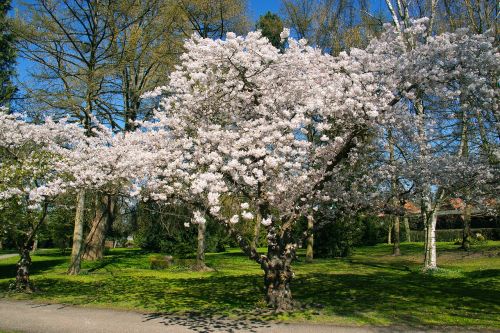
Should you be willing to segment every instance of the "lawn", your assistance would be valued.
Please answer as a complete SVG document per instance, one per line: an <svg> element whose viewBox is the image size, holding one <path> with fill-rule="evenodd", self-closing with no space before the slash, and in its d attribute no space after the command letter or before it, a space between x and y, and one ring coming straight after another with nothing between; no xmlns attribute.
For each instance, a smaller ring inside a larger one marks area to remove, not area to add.
<svg viewBox="0 0 500 333"><path fill-rule="evenodd" d="M357 248L351 257L342 259L317 259L311 264L304 263L302 252L300 260L294 263L295 276L292 286L294 298L300 305L296 311L275 315L265 310L262 273L259 267L235 249L222 253L207 253L207 264L215 270L208 272L191 272L186 267L175 266L162 271L151 270L149 266L150 254L137 249L114 249L102 261L84 264L82 275L66 276L68 258L55 250L41 250L33 258L33 280L40 290L32 294L19 294L8 292L7 287L15 273L16 258L0 260L0 297L121 309L133 309L145 312L180 313L194 312L203 315L222 315L250 318L261 316L267 319L329 323L348 325L408 325L417 327L427 325L443 325L500 328L500 242L489 241L469 252L460 251L451 243L438 243L438 263L441 268L431 274L421 272L423 243L402 243L402 257L392 257L390 245Z"/></svg>

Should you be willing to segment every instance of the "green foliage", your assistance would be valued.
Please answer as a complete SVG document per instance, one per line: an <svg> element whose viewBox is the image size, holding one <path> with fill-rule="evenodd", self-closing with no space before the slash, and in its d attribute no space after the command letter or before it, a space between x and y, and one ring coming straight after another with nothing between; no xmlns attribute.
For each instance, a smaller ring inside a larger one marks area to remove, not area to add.
<svg viewBox="0 0 500 333"><path fill-rule="evenodd" d="M277 15L268 11L265 15L260 16L256 24L256 29L261 30L263 36L267 38L273 46L283 51L285 45L281 40L280 34L283 30L284 26L281 18Z"/></svg>
<svg viewBox="0 0 500 333"><path fill-rule="evenodd" d="M164 253L172 255L178 258L190 258L194 256L197 246L197 228L193 224L186 228L183 223L191 221L191 212L185 206L162 206L155 203L140 203L138 210L137 230L134 235L134 241L136 245L145 250ZM217 223L209 220L207 221L206 238L206 251L211 252L223 252L227 246L232 245L223 227Z"/></svg>
<svg viewBox="0 0 500 333"><path fill-rule="evenodd" d="M324 216L319 216L318 220L325 223L319 223L314 232L315 236L314 245L315 257L345 257L350 255L354 246L367 245L374 245L385 241L385 232L386 228L380 218L368 216L343 217L339 218ZM328 219L333 219L333 221L328 221Z"/></svg>
<svg viewBox="0 0 500 333"><path fill-rule="evenodd" d="M48 241L63 252L69 247L70 247L74 229L74 218L75 214L74 210L67 206L63 205L56 207L49 213L47 223L44 232L40 238L40 240L44 240ZM69 197L65 199L69 204L71 199Z"/></svg>
<svg viewBox="0 0 500 333"><path fill-rule="evenodd" d="M6 13L11 9L11 0L0 0L0 106L8 105L9 102L13 96L17 89L13 84L11 80L14 74L14 68L16 60L15 41L15 37L12 31L11 22Z"/></svg>

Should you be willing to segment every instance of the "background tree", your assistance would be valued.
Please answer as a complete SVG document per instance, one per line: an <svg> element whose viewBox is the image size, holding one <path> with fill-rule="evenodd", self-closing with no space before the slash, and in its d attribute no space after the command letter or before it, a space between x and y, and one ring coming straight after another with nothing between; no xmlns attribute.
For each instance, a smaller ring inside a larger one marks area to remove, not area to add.
<svg viewBox="0 0 500 333"><path fill-rule="evenodd" d="M180 28L186 37L190 37L194 31L204 38L223 38L227 32L243 33L249 30L249 23L246 14L247 5L245 0L219 0L215 1L205 0L182 0L177 2L182 14L182 21Z"/></svg>
<svg viewBox="0 0 500 333"><path fill-rule="evenodd" d="M283 23L280 17L276 14L272 13L268 11L265 15L260 16L256 24L256 29L261 30L263 36L267 38L274 47L281 50L284 48L284 42L281 38L280 35L284 28Z"/></svg>
<svg viewBox="0 0 500 333"><path fill-rule="evenodd" d="M8 11L11 9L11 0L1 0L0 3L0 106L10 106L10 102L17 89L14 85L12 81L16 59L15 37L12 28L11 20L7 16Z"/></svg>

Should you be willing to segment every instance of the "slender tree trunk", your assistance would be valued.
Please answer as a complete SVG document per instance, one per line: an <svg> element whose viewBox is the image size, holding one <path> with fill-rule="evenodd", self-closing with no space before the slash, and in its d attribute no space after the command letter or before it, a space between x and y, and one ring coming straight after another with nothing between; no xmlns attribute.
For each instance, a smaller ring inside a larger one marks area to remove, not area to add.
<svg viewBox="0 0 500 333"><path fill-rule="evenodd" d="M425 248L424 269L425 271L437 269L437 264L436 241L436 233L437 215L435 211L429 210L429 216L426 216L426 237Z"/></svg>
<svg viewBox="0 0 500 333"><path fill-rule="evenodd" d="M208 269L205 263L206 231L206 223L198 223L198 235L197 242L198 240L197 249L196 264L194 268L196 270L200 270L200 271Z"/></svg>
<svg viewBox="0 0 500 333"><path fill-rule="evenodd" d="M31 254L35 254L38 249L38 238L37 234L34 238L33 244L31 250Z"/></svg>
<svg viewBox="0 0 500 333"><path fill-rule="evenodd" d="M84 260L92 260L90 261L101 259L104 257L104 251L106 228L107 228L108 202L109 196L104 196L98 195L96 198L96 210L94 218L92 221L91 229L85 240L85 251L83 257Z"/></svg>
<svg viewBox="0 0 500 333"><path fill-rule="evenodd" d="M79 190L77 197L77 205L76 209L74 226L73 241L71 256L71 260L69 268L67 273L70 275L75 275L79 274L81 266L81 261L83 245L84 218L85 196L85 190Z"/></svg>
<svg viewBox="0 0 500 333"><path fill-rule="evenodd" d="M306 258L306 262L310 262L309 263L313 261L313 253L314 237L313 233L314 223L314 217L311 213L307 217L307 239Z"/></svg>
<svg viewBox="0 0 500 333"><path fill-rule="evenodd" d="M398 256L401 254L400 251L400 218L399 216L395 216L394 219L394 236L393 255Z"/></svg>
<svg viewBox="0 0 500 333"><path fill-rule="evenodd" d="M392 244L392 236L393 222L392 218L390 218L388 230L388 235L387 244Z"/></svg>
<svg viewBox="0 0 500 333"><path fill-rule="evenodd" d="M407 242L411 242L411 232L409 222L409 218L406 216L404 216L403 221L405 229L405 241Z"/></svg>
<svg viewBox="0 0 500 333"><path fill-rule="evenodd" d="M462 249L466 250L470 250L470 245L472 236L471 227L471 217L472 209L471 205L466 203L463 214L461 217L463 221L463 230Z"/></svg>
<svg viewBox="0 0 500 333"><path fill-rule="evenodd" d="M3 248L3 242L0 238L0 250L4 249Z"/></svg>
<svg viewBox="0 0 500 333"><path fill-rule="evenodd" d="M295 247L286 240L290 239L289 230L285 232L281 237L271 228L268 233L267 237L268 241L268 249L267 254L261 262L261 266L265 274L264 279L264 283L266 290L266 299L268 306L278 311L285 311L293 308L292 293L291 294L290 284L294 274L291 269L291 263L295 256Z"/></svg>
<svg viewBox="0 0 500 333"><path fill-rule="evenodd" d="M262 219L261 215L258 213L257 212L254 228L254 232L252 241L251 245L255 250L259 244L260 236L261 223Z"/></svg>

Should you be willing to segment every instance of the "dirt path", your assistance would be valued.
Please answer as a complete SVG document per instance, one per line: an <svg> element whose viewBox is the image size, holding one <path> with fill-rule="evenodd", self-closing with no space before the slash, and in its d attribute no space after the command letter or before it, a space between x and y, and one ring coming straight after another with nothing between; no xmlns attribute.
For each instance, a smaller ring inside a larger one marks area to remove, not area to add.
<svg viewBox="0 0 500 333"><path fill-rule="evenodd" d="M302 332L313 333L364 333L415 332L481 332L477 330L459 330L455 328L443 329L419 329L404 327L346 327L322 325L294 324L276 324L258 321L230 320L220 317L203 318L195 317L168 316L102 309L83 308L58 304L38 304L21 301L11 301L0 299L0 329L17 332L44 333L63 333L74 332L81 333L92 332L121 333L144 332L152 333L161 332L173 332L177 333L190 332L261 332L294 333Z"/></svg>
<svg viewBox="0 0 500 333"><path fill-rule="evenodd" d="M14 254L6 254L0 255L0 260L9 258L18 256L18 254L16 253L12 253Z"/></svg>

